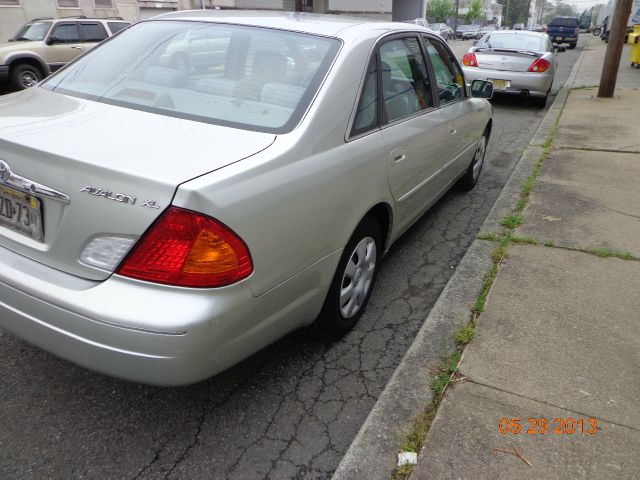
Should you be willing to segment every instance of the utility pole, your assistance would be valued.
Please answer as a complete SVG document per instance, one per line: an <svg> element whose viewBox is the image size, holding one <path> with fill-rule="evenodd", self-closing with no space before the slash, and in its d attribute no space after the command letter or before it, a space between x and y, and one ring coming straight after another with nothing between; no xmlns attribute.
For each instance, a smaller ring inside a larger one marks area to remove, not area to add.
<svg viewBox="0 0 640 480"><path fill-rule="evenodd" d="M609 40L606 51L598 93L598 97L612 97L614 93L618 70L620 63L627 23L631 10L633 0L618 0L610 25L610 29Z"/></svg>
<svg viewBox="0 0 640 480"><path fill-rule="evenodd" d="M507 0L506 3L506 11L504 20L505 24L508 23L509 8L510 4L510 0Z"/></svg>
<svg viewBox="0 0 640 480"><path fill-rule="evenodd" d="M455 3L455 7L454 26L454 38L456 38L457 29L458 23L459 1L460 0L456 0Z"/></svg>

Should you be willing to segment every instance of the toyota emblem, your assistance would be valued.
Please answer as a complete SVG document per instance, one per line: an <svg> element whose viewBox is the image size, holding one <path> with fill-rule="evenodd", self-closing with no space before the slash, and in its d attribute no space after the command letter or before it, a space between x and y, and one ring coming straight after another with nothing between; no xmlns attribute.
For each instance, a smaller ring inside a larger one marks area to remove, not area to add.
<svg viewBox="0 0 640 480"><path fill-rule="evenodd" d="M11 175L11 171L9 166L5 161L0 159L0 182L5 182L9 179Z"/></svg>

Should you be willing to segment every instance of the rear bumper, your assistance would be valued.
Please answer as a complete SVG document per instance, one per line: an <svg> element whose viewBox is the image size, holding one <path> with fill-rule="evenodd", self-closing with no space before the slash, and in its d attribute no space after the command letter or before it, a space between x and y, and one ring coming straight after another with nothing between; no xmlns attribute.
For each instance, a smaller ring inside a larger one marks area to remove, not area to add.
<svg viewBox="0 0 640 480"><path fill-rule="evenodd" d="M9 73L10 67L7 65L0 65L0 84L5 84L9 83Z"/></svg>
<svg viewBox="0 0 640 480"><path fill-rule="evenodd" d="M549 35L550 38L554 44L571 43L577 43L579 37L575 36L567 36L569 37L561 36Z"/></svg>
<svg viewBox="0 0 640 480"><path fill-rule="evenodd" d="M526 90L532 96L544 97L550 89L553 82L553 73L549 73L513 72L476 68L470 68L463 68L467 83L471 83L474 80L490 80L495 79L511 81L510 87L506 90L495 90L495 93L520 94Z"/></svg>
<svg viewBox="0 0 640 480"><path fill-rule="evenodd" d="M319 311L340 253L335 252L262 296L254 298L248 280L225 288L204 290L166 287L114 276L101 283L78 279L27 259L0 247L0 327L58 356L95 371L137 382L158 385L183 385L196 382L223 371L289 332L313 320Z"/></svg>

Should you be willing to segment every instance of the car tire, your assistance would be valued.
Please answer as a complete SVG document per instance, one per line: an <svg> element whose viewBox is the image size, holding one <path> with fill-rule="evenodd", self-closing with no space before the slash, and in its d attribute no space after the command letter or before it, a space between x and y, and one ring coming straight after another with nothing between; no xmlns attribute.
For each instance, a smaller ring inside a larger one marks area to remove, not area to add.
<svg viewBox="0 0 640 480"><path fill-rule="evenodd" d="M30 64L20 64L11 68L11 83L13 87L19 90L23 90L31 87L35 85L44 78L44 76L38 67Z"/></svg>
<svg viewBox="0 0 640 480"><path fill-rule="evenodd" d="M367 216L361 221L344 249L321 311L313 326L316 331L332 338L337 338L345 334L355 326L362 314L368 302L376 280L380 258L382 244L380 228L378 222L371 216Z"/></svg>
<svg viewBox="0 0 640 480"><path fill-rule="evenodd" d="M575 49L577 44L578 43L570 43L569 48L571 49Z"/></svg>
<svg viewBox="0 0 640 480"><path fill-rule="evenodd" d="M542 109L546 107L546 105L548 97L548 91L547 94L543 97L531 97L532 102L534 106L534 107Z"/></svg>
<svg viewBox="0 0 640 480"><path fill-rule="evenodd" d="M487 127L479 141L473 158L469 166L466 171L460 179L458 185L460 188L467 191L473 189L478 182L482 168L484 163L489 135L489 131Z"/></svg>

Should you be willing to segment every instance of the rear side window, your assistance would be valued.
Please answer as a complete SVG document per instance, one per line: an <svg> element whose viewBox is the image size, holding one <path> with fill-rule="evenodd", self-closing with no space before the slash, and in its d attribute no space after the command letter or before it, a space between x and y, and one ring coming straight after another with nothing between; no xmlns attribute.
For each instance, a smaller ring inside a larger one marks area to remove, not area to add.
<svg viewBox="0 0 640 480"><path fill-rule="evenodd" d="M356 136L367 132L377 127L377 104L378 100L377 83L377 56L373 56L368 66L363 86L358 104L351 135Z"/></svg>
<svg viewBox="0 0 640 480"><path fill-rule="evenodd" d="M129 23L121 22L107 22L107 24L112 34L115 34L120 31L126 28L130 25Z"/></svg>
<svg viewBox="0 0 640 480"><path fill-rule="evenodd" d="M104 27L101 23L80 23L79 27L81 40L84 42L99 42L107 38L107 33Z"/></svg>
<svg viewBox="0 0 640 480"><path fill-rule="evenodd" d="M386 115L389 122L408 116L420 111L434 106L430 83L427 74L426 67L418 39L414 37L403 38L391 40L381 45L380 49L381 69L381 87Z"/></svg>
<svg viewBox="0 0 640 480"><path fill-rule="evenodd" d="M578 27L578 20L575 18L562 18L558 17L554 19L553 19L549 25L550 26L561 26L574 27Z"/></svg>

